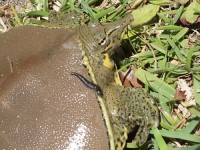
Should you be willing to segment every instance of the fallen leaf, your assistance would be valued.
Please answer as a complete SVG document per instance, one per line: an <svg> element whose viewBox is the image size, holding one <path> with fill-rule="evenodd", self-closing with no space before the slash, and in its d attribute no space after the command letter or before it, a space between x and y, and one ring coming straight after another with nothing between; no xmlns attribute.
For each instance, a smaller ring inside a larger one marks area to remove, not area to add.
<svg viewBox="0 0 200 150"><path fill-rule="evenodd" d="M180 90L181 89L176 89L176 92L174 98L176 100L185 100L186 99L185 92Z"/></svg>
<svg viewBox="0 0 200 150"><path fill-rule="evenodd" d="M185 93L186 99L185 99L187 103L186 105L188 106L189 104L189 106L194 105L196 105L196 103L194 99L193 93L194 93L192 88L191 87L190 88L188 84L185 80L181 79L178 79L177 85L178 83L178 88Z"/></svg>
<svg viewBox="0 0 200 150"><path fill-rule="evenodd" d="M192 24L196 22L198 17L200 16L197 14L195 14L195 9L199 9L200 7L200 3L197 1L193 1L187 8L186 12L185 13L185 17L186 21Z"/></svg>
<svg viewBox="0 0 200 150"><path fill-rule="evenodd" d="M131 86L138 88L142 88L142 84L141 83L134 75L134 71L131 69L129 69L125 72L121 72L119 73L120 79L122 83L123 86L128 87L133 87Z"/></svg>
<svg viewBox="0 0 200 150"><path fill-rule="evenodd" d="M152 20L156 15L160 8L159 5L158 5L148 4L150 5L146 5L138 9L136 9L132 11L132 15L134 19L133 23L132 21L131 24L131 25L135 27L140 26Z"/></svg>

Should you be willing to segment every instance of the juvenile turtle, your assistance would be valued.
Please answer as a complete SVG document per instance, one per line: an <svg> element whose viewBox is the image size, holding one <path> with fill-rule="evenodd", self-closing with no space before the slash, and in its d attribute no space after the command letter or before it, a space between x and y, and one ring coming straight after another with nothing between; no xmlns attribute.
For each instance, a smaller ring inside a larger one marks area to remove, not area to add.
<svg viewBox="0 0 200 150"><path fill-rule="evenodd" d="M0 81L0 129L1 133L0 148L5 149L9 148L24 149L71 149L75 148L80 149L107 149L109 144L111 150L124 148L128 135L137 125L139 128L135 138L136 143L140 146L146 141L150 129L158 120L158 110L154 105L154 101L148 94L141 90L133 88L125 88L116 84L114 78L115 68L110 56L120 44L120 35L130 21L130 16L110 24L101 24L97 22L91 22L86 25L82 25L78 26L73 29L68 29L69 25L63 20L67 18L61 14L50 18L50 26L64 29L42 29L38 27L20 27L22 31L34 30L36 32L49 32L44 30L51 30L52 34L57 32L62 35L60 39L55 41L58 43L52 45L47 43L46 47L36 47L36 52L31 52L28 47L19 54L13 50L15 46L14 45L8 49L0 49L1 52L4 51L0 57L1 76ZM81 79L86 85L95 90L98 96L98 100L102 111L108 133L109 143L107 141L105 130L101 116L97 107L97 103L91 102L95 100L95 94L82 85L77 79L70 75L71 73ZM89 71L92 82L88 82L82 75L86 76L85 72L87 72L81 65L81 50L84 57L84 63ZM5 35L1 35L2 40ZM81 46L78 45L78 39ZM8 65L5 68L6 61ZM97 112L93 111L97 108ZM36 38L33 42L37 41Z"/></svg>

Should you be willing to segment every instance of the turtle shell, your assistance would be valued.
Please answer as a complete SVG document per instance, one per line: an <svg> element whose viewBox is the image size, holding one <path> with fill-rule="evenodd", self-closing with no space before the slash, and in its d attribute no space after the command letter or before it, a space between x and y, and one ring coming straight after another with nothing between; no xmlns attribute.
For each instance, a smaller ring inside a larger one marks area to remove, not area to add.
<svg viewBox="0 0 200 150"><path fill-rule="evenodd" d="M75 77L70 75L70 72L77 72L88 78L87 71L82 65L82 57L77 38L77 33L68 29L50 29L38 27L23 26L13 29L6 33L0 35L0 138L0 149L60 149L58 150L66 149L89 150L94 149L109 150L109 145L107 132L102 115L95 93L86 87Z"/></svg>

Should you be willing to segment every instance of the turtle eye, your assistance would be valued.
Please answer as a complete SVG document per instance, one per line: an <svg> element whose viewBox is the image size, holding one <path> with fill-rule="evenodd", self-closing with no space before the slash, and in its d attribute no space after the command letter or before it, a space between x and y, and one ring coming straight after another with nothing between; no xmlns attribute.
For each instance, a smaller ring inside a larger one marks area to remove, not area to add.
<svg viewBox="0 0 200 150"><path fill-rule="evenodd" d="M105 48L110 44L110 40L108 36L104 37L99 43L99 45Z"/></svg>

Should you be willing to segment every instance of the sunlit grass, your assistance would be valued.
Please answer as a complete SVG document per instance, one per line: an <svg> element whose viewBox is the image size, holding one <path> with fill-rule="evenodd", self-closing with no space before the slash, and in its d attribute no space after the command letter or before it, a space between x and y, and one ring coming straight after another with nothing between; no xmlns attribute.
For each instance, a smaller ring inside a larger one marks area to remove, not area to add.
<svg viewBox="0 0 200 150"><path fill-rule="evenodd" d="M157 100L161 118L159 127L151 130L152 140L142 148L145 149L150 145L152 149L157 149L166 150L164 149L176 150L185 149L179 147L187 147L192 150L200 148L200 126L199 122L200 112L200 41L200 24L194 19L199 17L200 8L198 2L189 2L182 5L169 0L167 1L162 0L158 1L152 0L148 3L143 4L143 1L136 1L136 3L126 0L123 1L119 4L108 4L105 2L100 4L93 0L82 1L66 0L61 0L54 3L48 3L48 1L37 1L31 0L32 5L31 10L18 11L13 5L11 8L12 14L11 25L15 27L23 25L32 24L34 19L45 20L50 10L73 11L80 13L85 13L92 19L104 22L121 19L127 12L131 12L135 20L131 24L129 31L124 33L124 41L130 43L123 47L131 50L132 55L128 56L128 58L119 60L117 63L119 67L118 72L125 71L132 66L136 67L135 75L144 85L144 86ZM132 147L130 142L127 147ZM191 94L188 98L187 96Z"/></svg>

